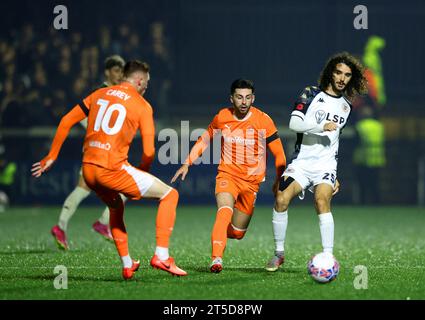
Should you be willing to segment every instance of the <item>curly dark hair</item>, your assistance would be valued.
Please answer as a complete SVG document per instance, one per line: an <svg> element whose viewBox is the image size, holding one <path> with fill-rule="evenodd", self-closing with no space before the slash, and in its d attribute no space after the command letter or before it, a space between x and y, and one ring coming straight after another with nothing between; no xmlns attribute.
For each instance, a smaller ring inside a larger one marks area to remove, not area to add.
<svg viewBox="0 0 425 320"><path fill-rule="evenodd" d="M337 64L342 63L346 64L351 69L352 73L352 77L344 90L344 94L350 99L352 99L358 94L362 95L367 93L367 80L364 75L364 67L361 62L352 55L347 52L342 52L334 55L328 60L325 66L320 75L318 83L321 90L326 90L332 81L332 74L334 71Z"/></svg>

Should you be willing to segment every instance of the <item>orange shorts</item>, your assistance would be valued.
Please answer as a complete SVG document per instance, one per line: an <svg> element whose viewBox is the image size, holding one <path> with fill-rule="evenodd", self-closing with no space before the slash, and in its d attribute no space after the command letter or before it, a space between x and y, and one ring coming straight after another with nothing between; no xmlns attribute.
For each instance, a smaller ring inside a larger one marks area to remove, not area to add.
<svg viewBox="0 0 425 320"><path fill-rule="evenodd" d="M261 184L254 183L250 183L244 180L238 178L229 174L220 171L216 177L216 183L215 194L226 192L232 194L235 200L234 208L248 215L252 215L254 209L258 191Z"/></svg>
<svg viewBox="0 0 425 320"><path fill-rule="evenodd" d="M84 179L86 183L106 204L110 203L121 193L127 197L134 200L139 200L147 191L152 185L154 181L154 176L128 164L123 164L122 169L120 170L111 170L88 163L83 163L82 170Z"/></svg>

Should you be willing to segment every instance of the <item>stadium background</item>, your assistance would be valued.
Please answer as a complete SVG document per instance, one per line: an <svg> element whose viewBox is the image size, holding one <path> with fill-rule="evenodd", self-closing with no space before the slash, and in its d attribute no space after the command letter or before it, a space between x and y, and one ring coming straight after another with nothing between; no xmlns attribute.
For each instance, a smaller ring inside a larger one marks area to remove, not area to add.
<svg viewBox="0 0 425 320"><path fill-rule="evenodd" d="M60 205L76 184L80 166L83 129L74 128L55 166L48 175L38 180L30 178L30 165L46 154L60 117L102 81L104 58L111 54L121 54L125 60L136 58L149 62L151 66L151 82L146 96L155 109L157 132L164 128L173 128L180 132L181 120L190 121L190 130L206 127L218 109L228 104L229 85L235 78L246 77L254 80L257 94L256 104L271 115L279 129L288 159L292 153L295 135L287 129L293 102L304 86L315 84L322 67L331 54L345 50L361 56L368 37L377 35L385 39L387 45L381 54L387 99L380 115L386 130L386 165L379 180L380 192L384 204L424 205L425 163L425 77L423 61L425 46L421 35L425 27L425 5L423 1L404 1L403 5L386 1L367 1L368 30L356 30L353 26L355 1L202 1L187 0L173 1L158 0L152 1L61 1L68 9L69 30L53 30L55 1L20 1L13 3L1 2L0 9L5 13L0 22L0 108L2 160L17 163L17 172L10 191L11 205ZM216 168L213 164L192 168L186 182L178 186L182 203L214 204L213 190ZM340 149L339 178L343 187L333 203L356 204L356 178L352 160L355 143L353 126L349 125L343 135ZM151 172L168 182L179 165L163 166L156 162ZM273 200L270 189L271 178L262 187L257 203L271 206ZM131 149L130 160L137 164L140 156L140 142L136 139ZM83 204L99 204L95 196L90 196ZM269 166L269 177L273 176L274 169ZM157 142L159 149L164 142Z"/></svg>

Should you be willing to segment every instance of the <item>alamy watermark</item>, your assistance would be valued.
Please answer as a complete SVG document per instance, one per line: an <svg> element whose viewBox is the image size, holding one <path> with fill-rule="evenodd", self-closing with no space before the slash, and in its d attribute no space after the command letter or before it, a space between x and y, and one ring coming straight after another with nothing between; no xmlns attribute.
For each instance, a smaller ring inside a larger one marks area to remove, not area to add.
<svg viewBox="0 0 425 320"><path fill-rule="evenodd" d="M364 289L368 289L368 271L366 266L362 265L358 265L354 267L354 272L357 276L354 279L353 284L355 289L360 290Z"/></svg>
<svg viewBox="0 0 425 320"><path fill-rule="evenodd" d="M53 13L56 15L53 21L53 27L57 30L68 29L68 8L64 5L56 5L54 8ZM363 29L368 29L368 8L364 5L356 5L353 10L353 14L357 14L353 22L354 28L358 30Z"/></svg>
<svg viewBox="0 0 425 320"><path fill-rule="evenodd" d="M181 121L180 134L174 129L170 128L165 128L159 131L158 136L158 140L163 143L159 149L157 155L158 161L163 165L184 163L188 159L190 164L239 164L248 166L248 174L257 175L264 173L266 167L267 141L267 134L272 135L265 129L254 129L251 125L244 129L236 128L232 129L231 124L225 124L223 129L195 129L190 132L189 121ZM97 140L89 140L87 146L107 150L113 147L110 143L103 143ZM109 119L101 129L106 133L114 131L116 124L110 127ZM190 149L191 142L197 141L197 144Z"/></svg>
<svg viewBox="0 0 425 320"><path fill-rule="evenodd" d="M241 164L258 165L259 169L265 164L266 156L266 139L267 131L264 129L257 130L249 126L245 129L241 129L237 128L233 130L230 125L225 125L224 129L211 129L207 130L198 128L190 132L189 121L181 121L180 130L180 135L175 129L169 128L162 129L158 134L158 141L165 142L158 150L158 160L163 165L179 163L179 158L183 162L189 155L191 142L199 141L196 147L191 152L190 161L196 164L217 164L221 163L230 164L232 163ZM209 147L208 153L205 151Z"/></svg>
<svg viewBox="0 0 425 320"><path fill-rule="evenodd" d="M56 15L53 21L53 26L56 30L67 29L68 29L68 10L66 6L62 5L56 5L53 10L53 13Z"/></svg>
<svg viewBox="0 0 425 320"><path fill-rule="evenodd" d="M158 140L165 143L158 149L158 160L162 165L173 164L179 164L179 158L182 163L187 159L194 164L241 164L248 165L249 169L248 173L253 175L260 174L266 169L266 151L267 130L263 129L258 130L248 126L247 128L243 129L238 128L232 129L231 125L227 125L222 129L195 129L190 132L189 121L181 121L180 136L176 130L170 128L162 129L158 135ZM190 151L190 143L198 140L198 142Z"/></svg>
<svg viewBox="0 0 425 320"><path fill-rule="evenodd" d="M364 5L358 5L354 7L353 12L355 14L357 14L357 16L355 17L353 22L354 28L358 30L363 29L368 29L368 10L366 6Z"/></svg>
<svg viewBox="0 0 425 320"><path fill-rule="evenodd" d="M57 265L54 269L53 273L56 275L57 275L54 280L53 283L54 288L59 290L60 289L68 289L68 274L67 267L63 265Z"/></svg>

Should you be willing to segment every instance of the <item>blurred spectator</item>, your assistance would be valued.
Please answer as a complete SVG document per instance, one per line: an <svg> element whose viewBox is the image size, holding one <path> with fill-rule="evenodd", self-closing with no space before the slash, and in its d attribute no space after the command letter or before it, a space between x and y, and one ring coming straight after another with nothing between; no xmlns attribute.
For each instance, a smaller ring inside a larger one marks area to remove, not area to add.
<svg viewBox="0 0 425 320"><path fill-rule="evenodd" d="M376 102L378 107L383 107L386 103L386 97L384 80L382 64L382 60L379 52L384 49L386 43L384 38L374 35L369 38L365 46L363 58L363 61L366 68L366 76L368 80L370 88L369 90L369 94Z"/></svg>
<svg viewBox="0 0 425 320"><path fill-rule="evenodd" d="M0 123L2 128L7 127L16 127L25 126L25 111L23 105L24 95L23 84L19 80L15 78L9 77L4 82L2 86L2 91L0 109Z"/></svg>
<svg viewBox="0 0 425 320"><path fill-rule="evenodd" d="M384 84L383 71L380 52L385 46L385 40L378 36L371 36L366 43L363 56L363 60L365 67L365 76L368 81L368 94L362 96L358 96L353 102L353 113L355 124L355 129L357 141L353 157L353 162L356 168L358 202L362 204L378 204L381 202L380 187L381 176L380 171L386 165L385 146L385 136L384 125L378 118L379 113L386 102L385 88Z"/></svg>
<svg viewBox="0 0 425 320"><path fill-rule="evenodd" d="M33 25L29 24L25 24L22 29L20 33L19 42L19 46L17 46L16 57L16 64L19 68L18 73L22 73L31 68L32 61L27 57L30 57L34 49L35 45L35 38L33 29Z"/></svg>
<svg viewBox="0 0 425 320"><path fill-rule="evenodd" d="M112 55L114 52L118 52L116 50L112 48L112 42L110 29L106 26L101 26L99 30L99 44L100 52L101 56L98 58L102 61L108 56Z"/></svg>
<svg viewBox="0 0 425 320"><path fill-rule="evenodd" d="M15 176L17 168L16 162L6 160L6 154L4 145L0 142L0 212L4 211L11 201L13 201L12 196L12 188L15 180Z"/></svg>
<svg viewBox="0 0 425 320"><path fill-rule="evenodd" d="M386 165L385 146L385 132L383 123L377 119L371 106L363 106L359 112L359 118L355 127L358 140L357 146L354 152L354 163L356 167L356 176L358 180L358 186L359 202L362 204L380 204L381 200L380 191L380 170Z"/></svg>
<svg viewBox="0 0 425 320"><path fill-rule="evenodd" d="M172 77L174 65L171 56L169 40L166 35L165 30L165 24L161 21L155 21L150 25L149 43L146 61L148 61L151 67L153 75L150 80L151 88L148 94L153 102L155 102L154 106L156 116L165 120L168 120L169 113L167 111L169 102L168 100L169 94L172 84Z"/></svg>
<svg viewBox="0 0 425 320"><path fill-rule="evenodd" d="M0 122L9 127L56 125L67 109L83 96L93 90L103 79L102 71L104 59L113 54L121 54L125 59L134 58L145 60L155 69L155 76L152 80L149 92L153 91L149 99L157 110L155 115L167 115L167 95L171 85L172 60L170 56L169 44L165 34L165 25L161 22L155 22L148 28L132 28L139 16L134 15L135 19L127 19L119 24L118 28L105 24L89 30L74 28L67 31L59 31L51 27L45 32L37 31L32 24L26 23L21 26L9 29L7 38L0 38ZM154 8L154 2L149 4Z"/></svg>
<svg viewBox="0 0 425 320"><path fill-rule="evenodd" d="M25 126L48 126L56 119L53 117L52 92L51 88L48 85L47 73L43 64L40 62L36 63L33 78L33 82L31 87L23 97L21 101L24 110L26 110L25 115Z"/></svg>

